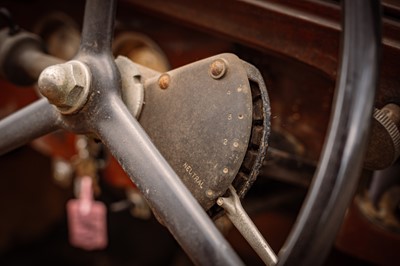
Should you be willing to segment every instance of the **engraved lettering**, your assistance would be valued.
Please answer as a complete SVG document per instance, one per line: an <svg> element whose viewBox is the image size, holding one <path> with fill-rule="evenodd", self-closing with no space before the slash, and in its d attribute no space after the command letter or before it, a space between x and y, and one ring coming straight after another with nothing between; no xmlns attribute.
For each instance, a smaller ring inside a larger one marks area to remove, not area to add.
<svg viewBox="0 0 400 266"><path fill-rule="evenodd" d="M204 181L193 169L187 162L184 162L183 167L188 175L193 179L194 183L195 183L202 189L203 189Z"/></svg>

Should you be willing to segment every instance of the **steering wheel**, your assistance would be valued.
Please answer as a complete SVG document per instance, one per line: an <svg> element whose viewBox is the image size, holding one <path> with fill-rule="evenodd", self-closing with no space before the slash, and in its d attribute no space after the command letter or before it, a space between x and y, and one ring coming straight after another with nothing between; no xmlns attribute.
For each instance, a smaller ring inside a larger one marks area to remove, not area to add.
<svg viewBox="0 0 400 266"><path fill-rule="evenodd" d="M156 215L175 237L194 263L202 265L242 265L241 260L226 241L199 204L155 146L139 123L131 114L121 98L121 76L111 52L111 47L116 9L116 1L102 0L87 0L86 5L80 49L74 60L68 63L69 70L61 68L54 70L38 83L42 93L49 99L41 99L0 121L0 154L3 154L41 136L61 128L76 133L94 136L102 141L109 149L132 180L141 191ZM348 0L344 2L344 19L342 41L342 58L329 131L315 176L300 214L290 236L279 254L277 265L320 265L328 253L355 189L362 166L364 153L366 148L377 83L380 40L380 8L379 1ZM47 100L59 107L54 108ZM75 81L79 86L70 86Z"/></svg>

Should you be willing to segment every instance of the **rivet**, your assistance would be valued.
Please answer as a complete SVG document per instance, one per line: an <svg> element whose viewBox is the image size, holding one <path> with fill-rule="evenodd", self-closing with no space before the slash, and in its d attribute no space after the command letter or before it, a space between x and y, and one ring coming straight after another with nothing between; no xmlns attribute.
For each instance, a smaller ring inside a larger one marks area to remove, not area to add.
<svg viewBox="0 0 400 266"><path fill-rule="evenodd" d="M214 192L212 190L208 189L206 192L207 197L211 197L210 198L214 196Z"/></svg>
<svg viewBox="0 0 400 266"><path fill-rule="evenodd" d="M219 79L223 77L226 72L226 65L225 61L221 59L217 59L211 64L210 69L210 73L211 77L215 79Z"/></svg>
<svg viewBox="0 0 400 266"><path fill-rule="evenodd" d="M229 169L225 167L223 170L223 173L226 174L229 172Z"/></svg>
<svg viewBox="0 0 400 266"><path fill-rule="evenodd" d="M169 86L170 80L170 76L167 74L162 74L159 78L158 83L160 88L163 89L167 89Z"/></svg>
<svg viewBox="0 0 400 266"><path fill-rule="evenodd" d="M224 204L224 200L222 198L218 198L217 203L220 207L221 206Z"/></svg>

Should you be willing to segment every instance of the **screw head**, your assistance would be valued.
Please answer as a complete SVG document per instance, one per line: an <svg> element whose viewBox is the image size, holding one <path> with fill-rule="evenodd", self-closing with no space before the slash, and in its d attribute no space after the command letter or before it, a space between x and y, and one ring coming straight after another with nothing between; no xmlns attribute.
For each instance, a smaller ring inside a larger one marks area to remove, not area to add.
<svg viewBox="0 0 400 266"><path fill-rule="evenodd" d="M210 66L210 70L209 72L211 77L215 79L219 79L221 78L225 75L227 67L225 61L222 59L216 59Z"/></svg>
<svg viewBox="0 0 400 266"><path fill-rule="evenodd" d="M213 191L210 189L209 188L206 192L206 196L209 198L213 198L215 194L214 191Z"/></svg>
<svg viewBox="0 0 400 266"><path fill-rule="evenodd" d="M224 203L223 197L222 199L221 197L217 199L217 205L221 206L225 204Z"/></svg>
<svg viewBox="0 0 400 266"><path fill-rule="evenodd" d="M170 76L167 74L162 74L159 78L158 83L160 88L163 89L167 89L169 87L170 81Z"/></svg>
<svg viewBox="0 0 400 266"><path fill-rule="evenodd" d="M86 103L91 81L91 75L88 67L84 64L78 61L70 61L66 63L50 66L43 71L39 77L38 84L40 93L48 99L50 103L56 106L62 114L70 114L78 111Z"/></svg>

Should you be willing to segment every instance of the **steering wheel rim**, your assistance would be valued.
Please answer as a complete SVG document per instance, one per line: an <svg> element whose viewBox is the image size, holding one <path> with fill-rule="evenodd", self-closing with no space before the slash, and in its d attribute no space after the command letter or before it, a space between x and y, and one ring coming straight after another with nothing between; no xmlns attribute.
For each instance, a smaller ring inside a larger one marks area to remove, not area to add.
<svg viewBox="0 0 400 266"><path fill-rule="evenodd" d="M297 221L280 255L279 265L317 265L322 264L327 255L355 191L361 172L368 139L370 125L374 104L375 95L378 82L381 36L380 1L353 1L349 0L343 2L343 12L342 51L338 77L328 135L325 140L323 151L312 184Z"/></svg>
<svg viewBox="0 0 400 266"><path fill-rule="evenodd" d="M94 72L96 87L103 88L102 93L109 93L110 98L106 101L101 97L91 101L85 110L86 114L80 114L70 117L60 115L45 100L41 100L0 122L0 129L10 128L7 132L0 130L0 139L4 140L0 146L0 154L23 144L32 139L61 127L78 132L95 132L110 149L130 176L150 176L156 172L168 175L169 189L178 193L176 200L172 201L166 196L167 202L180 202L185 210L174 214L178 217L185 217L189 214L195 216L192 221L199 223L185 232L180 232L186 223L168 219L168 214L176 210L176 206L154 201L150 192L156 192L161 186L142 179L135 182L154 207L161 213L167 226L196 264L240 265L240 260L229 246L202 213L197 204L162 157L135 120L131 119L118 94L117 89L106 91L106 87L118 87L119 74L112 59L110 51L115 12L115 1L88 0L86 6L83 36L80 52L76 58L87 64ZM377 80L378 71L380 36L380 14L379 1L347 0L344 4L344 24L342 58L329 134L325 142L325 146L315 178L301 213L289 238L279 255L278 265L295 265L321 264L329 249L355 189L360 171L368 134ZM158 158L153 165L137 170L134 166L143 165L146 160L139 155L134 162L127 160L126 146L117 142L126 135L132 136L132 131L137 139L129 144L140 145L139 150L144 151L150 147L149 158ZM110 134L116 124L128 124L117 137ZM117 118L114 122L104 119L98 123L93 114ZM21 126L24 130L12 126L15 121L31 120ZM96 107L106 103L110 105L112 109L102 110ZM184 239L193 228L194 233L190 240ZM78 118L88 121L83 126L77 123ZM192 240L198 240L203 246L199 249ZM37 123L32 130L32 121Z"/></svg>

